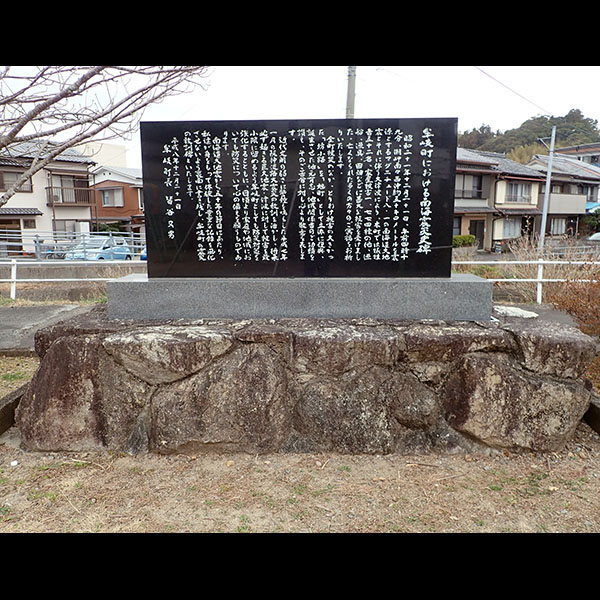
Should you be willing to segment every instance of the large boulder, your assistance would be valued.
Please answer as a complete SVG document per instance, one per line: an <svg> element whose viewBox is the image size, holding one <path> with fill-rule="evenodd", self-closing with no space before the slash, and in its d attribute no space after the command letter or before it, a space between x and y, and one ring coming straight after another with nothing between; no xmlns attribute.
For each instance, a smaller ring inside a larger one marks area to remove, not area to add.
<svg viewBox="0 0 600 600"><path fill-rule="evenodd" d="M592 396L590 387L573 380L562 380L516 368L513 362L505 355L472 354L463 356L447 381L444 397L446 419L450 426L492 447L514 450L527 448L536 451L554 451L560 449L572 434L587 410Z"/></svg>
<svg viewBox="0 0 600 600"><path fill-rule="evenodd" d="M219 451L275 452L406 453L508 450L550 451L564 446L591 403L592 393L583 373L595 355L595 341L568 325L541 327L527 319L480 323L427 321L290 319L240 321L226 320L139 322L108 320L103 307L38 332L35 345L42 361L14 416L25 450L110 450L159 453Z"/></svg>

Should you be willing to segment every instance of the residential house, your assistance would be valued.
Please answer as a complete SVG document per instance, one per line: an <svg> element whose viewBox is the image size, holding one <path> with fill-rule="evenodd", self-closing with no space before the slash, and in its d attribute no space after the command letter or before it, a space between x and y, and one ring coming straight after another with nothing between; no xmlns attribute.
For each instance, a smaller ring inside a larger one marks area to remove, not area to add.
<svg viewBox="0 0 600 600"><path fill-rule="evenodd" d="M92 159L84 156L74 149L67 149L41 170L34 174L26 184L0 208L0 237L8 240L7 230L17 232L17 236L31 240L37 235L41 238L48 237L51 232L71 233L89 231L92 221L94 202L94 193L89 186L89 169L94 163ZM0 190L5 191L25 170L39 153L43 157L39 144L31 142L12 146L0 154ZM22 251L33 252L33 244L23 239ZM20 251L19 246L10 246L11 251Z"/></svg>
<svg viewBox="0 0 600 600"><path fill-rule="evenodd" d="M491 249L492 239L494 206L493 201L494 182L497 174L495 168L497 161L471 150L458 148L457 155L455 186L455 199L453 229L453 235L464 235L471 234L476 237L479 249Z"/></svg>
<svg viewBox="0 0 600 600"><path fill-rule="evenodd" d="M599 141L594 143L590 143L571 146L556 149L556 153L573 158L585 163L597 166L600 166L600 145Z"/></svg>
<svg viewBox="0 0 600 600"><path fill-rule="evenodd" d="M136 233L143 233L144 229L143 185L141 169L136 169L117 166L99 166L92 169L93 181L93 187L96 192L95 223L98 229L103 225L111 225L116 226L121 230Z"/></svg>
<svg viewBox="0 0 600 600"><path fill-rule="evenodd" d="M548 204L546 234L553 235L576 235L579 230L579 221L586 213L589 206L598 203L600 182L600 169L588 163L570 157L558 155L553 156L551 179L551 187ZM549 160L549 156L541 155L535 155L528 164L541 172L547 173ZM543 208L545 189L545 182L540 191L539 206Z"/></svg>
<svg viewBox="0 0 600 600"><path fill-rule="evenodd" d="M508 240L535 233L539 228L541 211L538 205L539 189L545 179L539 171L506 158L506 154L458 148L457 153L456 182L455 186L454 233L473 234L478 240L480 249L491 250L503 244Z"/></svg>
<svg viewBox="0 0 600 600"><path fill-rule="evenodd" d="M600 143L590 143L560 148L556 150L556 153L582 162L589 166L594 167L594 171L600 168ZM600 198L596 193L596 196L588 200L586 204L586 209L587 213L595 212L600 210Z"/></svg>

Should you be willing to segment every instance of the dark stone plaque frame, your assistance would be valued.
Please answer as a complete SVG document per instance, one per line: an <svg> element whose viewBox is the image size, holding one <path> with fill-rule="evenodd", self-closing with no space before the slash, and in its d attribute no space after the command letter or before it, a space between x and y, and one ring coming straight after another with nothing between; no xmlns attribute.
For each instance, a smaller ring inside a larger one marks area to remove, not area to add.
<svg viewBox="0 0 600 600"><path fill-rule="evenodd" d="M143 179L149 278L216 278L249 277L254 278L341 277L450 278L452 228L457 129L457 119L424 119L267 120L261 121L205 121L145 122L141 124ZM348 183L347 173L348 165L337 171L332 183L334 258L301 259L299 248L298 158L300 150L306 149L304 140L289 135L289 131L314 130L321 141L332 137L350 144L347 137L339 135L340 131L375 130L392 129L413 137L410 180L409 251L406 260L344 260L346 243L344 237L345 205ZM188 193L193 178L179 169L180 206L172 218L166 215L166 198L173 190L165 185L164 147L173 139L182 140L186 132L207 132L211 139L220 138L225 131L238 132L243 130L258 132L267 131L279 138L285 137L287 145L285 186L287 258L283 260L235 260L233 249L233 180L231 154L221 150L221 194L223 245L223 257L213 260L198 260L196 232L198 217L196 202ZM427 253L418 252L421 203L426 178L431 208L429 223L431 250ZM423 174L420 144L425 129L433 133L434 148L429 163L430 174ZM169 220L173 221L174 239L170 239L167 234Z"/></svg>

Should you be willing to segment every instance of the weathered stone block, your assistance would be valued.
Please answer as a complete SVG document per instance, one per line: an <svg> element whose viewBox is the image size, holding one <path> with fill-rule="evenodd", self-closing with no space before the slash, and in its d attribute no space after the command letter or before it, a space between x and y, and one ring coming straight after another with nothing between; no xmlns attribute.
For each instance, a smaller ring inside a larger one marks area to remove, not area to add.
<svg viewBox="0 0 600 600"><path fill-rule="evenodd" d="M371 365L391 366L396 363L404 347L404 339L393 328L384 326L374 327L363 327L349 324L320 327L308 324L305 328L294 330L292 367L298 371L333 375Z"/></svg>
<svg viewBox="0 0 600 600"><path fill-rule="evenodd" d="M130 449L140 411L148 401L150 387L115 364L103 350L100 337L84 335L79 338L71 336L56 339L48 349L26 393L16 411L16 421L25 447L30 450L69 450Z"/></svg>
<svg viewBox="0 0 600 600"><path fill-rule="evenodd" d="M447 382L444 399L447 421L451 427L476 439L489 446L513 450L526 449L541 451L553 451L559 449L572 434L588 408L592 392L581 383L571 380L559 380L528 372L515 366L514 362L504 354L492 355L473 354L462 358Z"/></svg>
<svg viewBox="0 0 600 600"><path fill-rule="evenodd" d="M118 450L130 452L245 451L254 453L296 451L355 453L407 453L472 451L498 449L548 451L564 446L590 405L592 394L582 374L595 355L595 341L569 326L537 327L515 321L492 323L358 319L208 320L151 322L109 320L103 307L39 332L36 340L42 363L14 414L24 448L34 450Z"/></svg>
<svg viewBox="0 0 600 600"><path fill-rule="evenodd" d="M504 329L513 333L523 356L523 364L526 369L542 374L555 375L559 377L578 378L584 374L587 367L594 358L596 351L595 345L590 343L590 338L574 327L568 327L555 323L544 323L542 327L537 322L517 323L504 324Z"/></svg>
<svg viewBox="0 0 600 600"><path fill-rule="evenodd" d="M291 411L287 394L287 379L285 367L280 358L270 349L261 345L240 347L189 378L159 388L152 399L151 420L153 425L149 448L158 452L218 450L260 452L277 451L288 435Z"/></svg>
<svg viewBox="0 0 600 600"><path fill-rule="evenodd" d="M218 356L230 350L233 344L233 338L231 332L222 328L213 328L198 326L191 328L168 326L151 327L127 332L115 333L104 338L102 342L102 348L129 372L136 377L152 385L172 382L196 373L209 364Z"/></svg>

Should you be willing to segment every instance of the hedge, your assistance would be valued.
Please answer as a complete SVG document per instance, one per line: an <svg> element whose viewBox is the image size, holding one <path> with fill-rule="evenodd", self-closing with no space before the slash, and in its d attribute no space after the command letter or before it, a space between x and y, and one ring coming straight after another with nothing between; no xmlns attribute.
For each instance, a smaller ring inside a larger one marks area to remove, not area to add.
<svg viewBox="0 0 600 600"><path fill-rule="evenodd" d="M454 235L452 239L452 246L453 248L469 246L473 246L476 241L476 237L473 235L467 234L469 235Z"/></svg>

